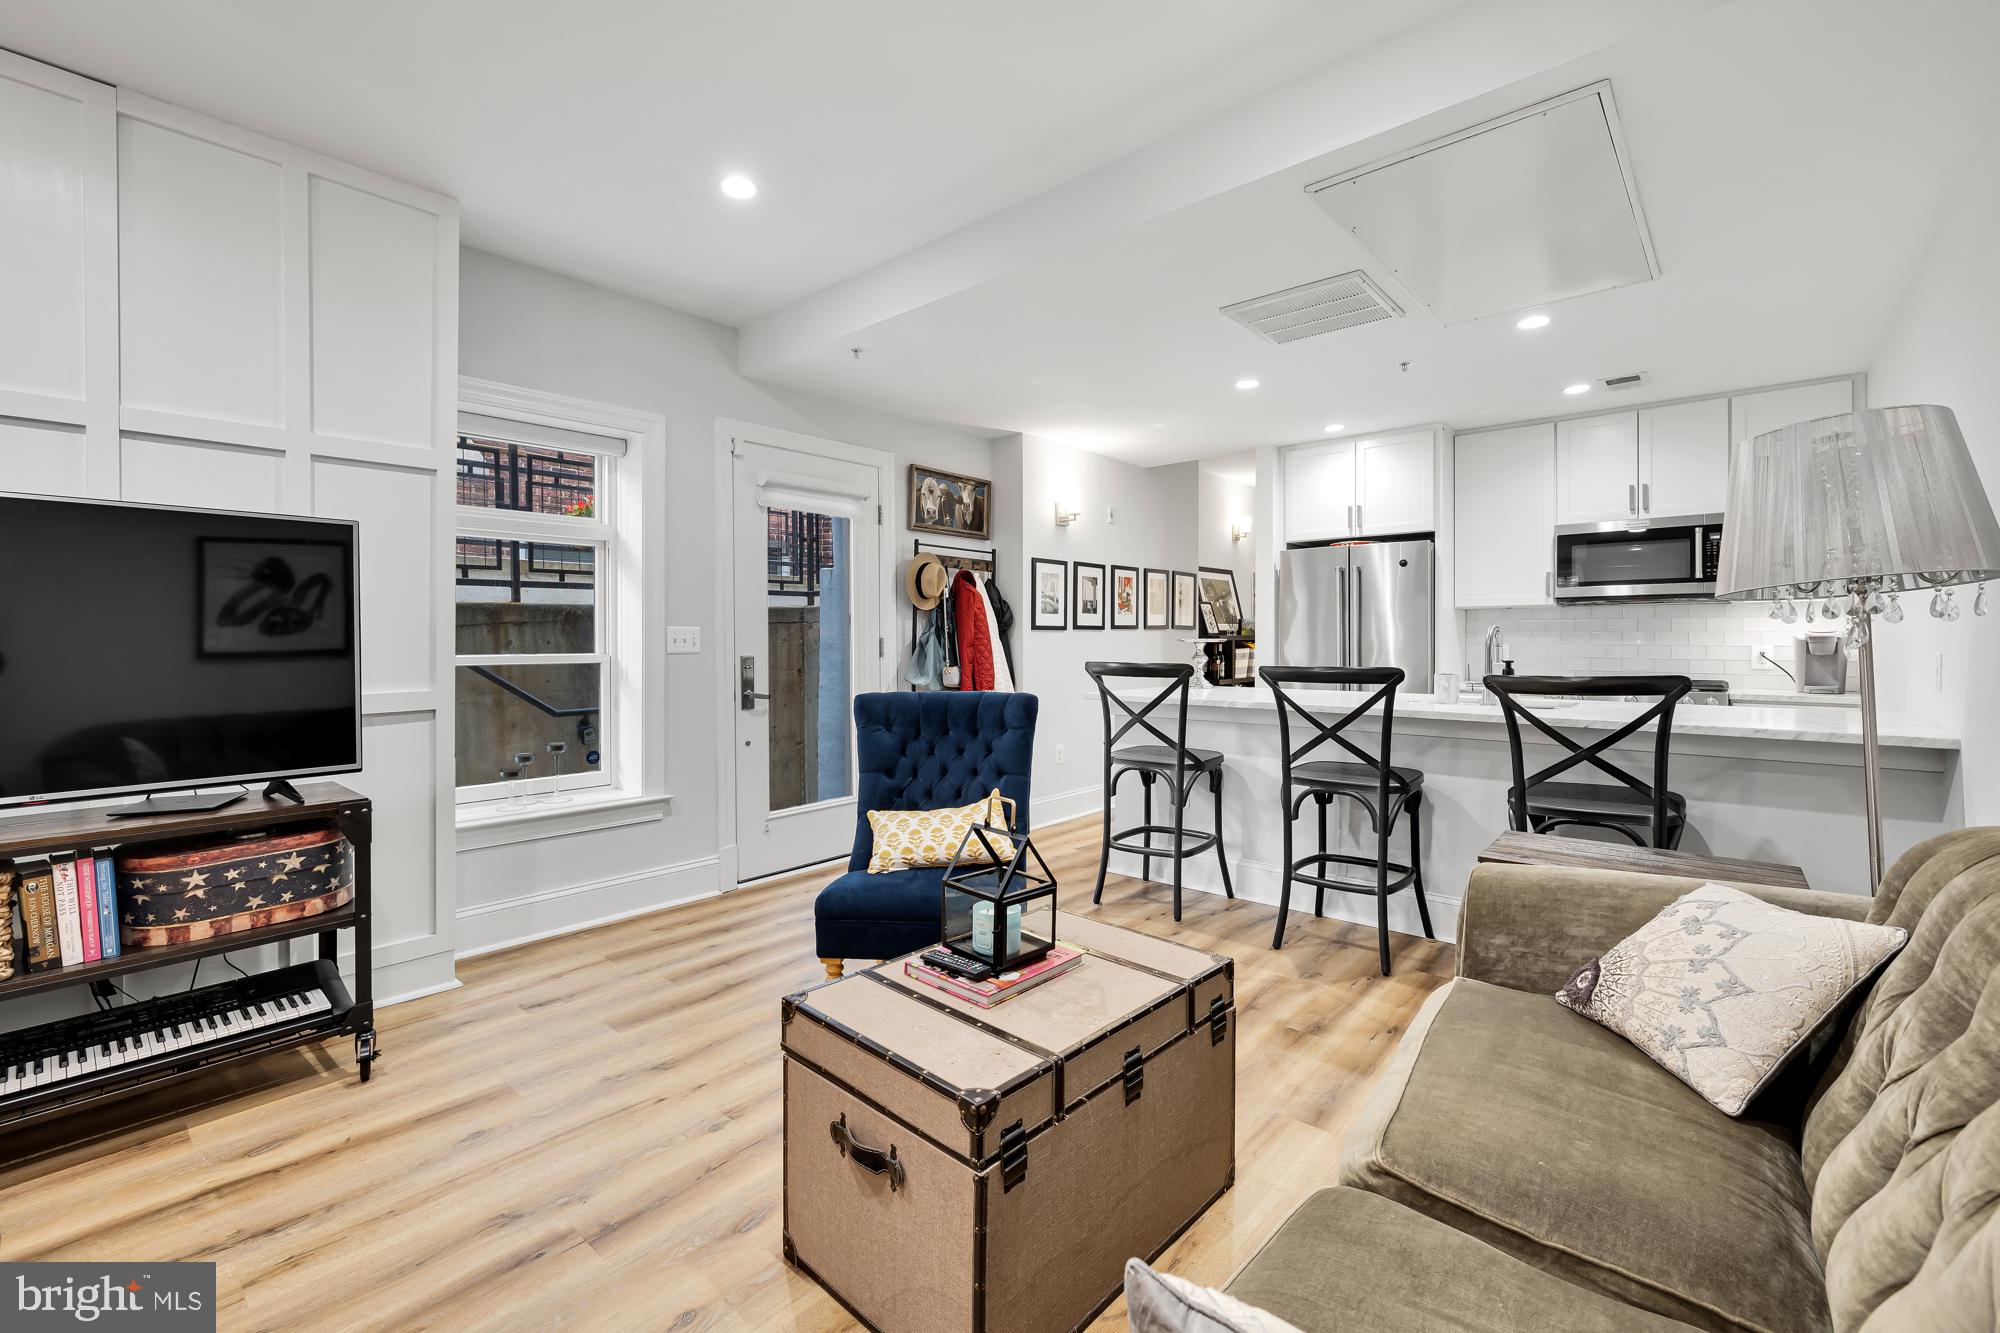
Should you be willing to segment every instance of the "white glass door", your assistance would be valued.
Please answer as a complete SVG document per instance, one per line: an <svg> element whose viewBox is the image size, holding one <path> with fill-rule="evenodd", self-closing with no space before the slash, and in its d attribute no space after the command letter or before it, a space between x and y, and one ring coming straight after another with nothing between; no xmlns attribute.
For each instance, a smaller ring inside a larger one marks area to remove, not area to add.
<svg viewBox="0 0 2000 1333"><path fill-rule="evenodd" d="M745 880L843 856L852 844L856 814L852 703L855 693L876 688L882 644L878 472L871 466L740 440L733 460L735 660L729 662L734 723L739 878Z"/></svg>

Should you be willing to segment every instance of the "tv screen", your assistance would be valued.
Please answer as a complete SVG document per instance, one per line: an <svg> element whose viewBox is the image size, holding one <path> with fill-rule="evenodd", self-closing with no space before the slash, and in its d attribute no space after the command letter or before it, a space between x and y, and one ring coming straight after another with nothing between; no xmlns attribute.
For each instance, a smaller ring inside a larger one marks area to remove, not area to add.
<svg viewBox="0 0 2000 1333"><path fill-rule="evenodd" d="M0 494L0 805L352 771L360 766L360 690L355 590L358 575L356 529L350 522Z"/></svg>

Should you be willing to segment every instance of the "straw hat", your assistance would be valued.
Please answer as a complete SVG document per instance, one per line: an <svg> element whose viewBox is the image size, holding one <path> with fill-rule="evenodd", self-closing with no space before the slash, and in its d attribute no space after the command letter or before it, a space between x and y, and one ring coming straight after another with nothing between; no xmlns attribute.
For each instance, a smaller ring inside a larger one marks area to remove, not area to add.
<svg viewBox="0 0 2000 1333"><path fill-rule="evenodd" d="M913 606L919 610L930 610L937 606L949 582L949 573L939 558L934 554L925 553L915 556L905 568L905 592Z"/></svg>

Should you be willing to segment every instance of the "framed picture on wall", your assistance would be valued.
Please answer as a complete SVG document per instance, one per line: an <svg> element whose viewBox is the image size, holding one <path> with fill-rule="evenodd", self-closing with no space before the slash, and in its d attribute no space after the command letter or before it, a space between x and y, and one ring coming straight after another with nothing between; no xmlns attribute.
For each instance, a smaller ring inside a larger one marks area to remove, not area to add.
<svg viewBox="0 0 2000 1333"><path fill-rule="evenodd" d="M1175 570L1172 575L1172 594L1171 627L1177 629L1196 629L1196 616L1197 584L1194 574Z"/></svg>
<svg viewBox="0 0 2000 1333"><path fill-rule="evenodd" d="M1105 565L1079 561L1072 564L1072 627L1082 629L1104 629L1106 625L1106 591Z"/></svg>
<svg viewBox="0 0 2000 1333"><path fill-rule="evenodd" d="M965 538L990 539L990 480L954 474L912 463L908 469L909 513L908 526L911 530Z"/></svg>
<svg viewBox="0 0 2000 1333"><path fill-rule="evenodd" d="M1243 619L1233 570L1202 566L1197 575L1198 593L1197 607L1200 619L1199 632L1204 637L1219 637L1240 635Z"/></svg>
<svg viewBox="0 0 2000 1333"><path fill-rule="evenodd" d="M1110 625L1115 628L1136 628L1140 621L1140 591L1139 572L1137 568L1112 565L1110 571Z"/></svg>
<svg viewBox="0 0 2000 1333"><path fill-rule="evenodd" d="M1145 569L1143 577L1143 627L1150 629L1163 629L1168 627L1169 617L1170 575L1167 570Z"/></svg>
<svg viewBox="0 0 2000 1333"><path fill-rule="evenodd" d="M1031 628L1037 630L1060 630L1068 627L1068 567L1066 561L1050 559L1033 558L1031 577Z"/></svg>

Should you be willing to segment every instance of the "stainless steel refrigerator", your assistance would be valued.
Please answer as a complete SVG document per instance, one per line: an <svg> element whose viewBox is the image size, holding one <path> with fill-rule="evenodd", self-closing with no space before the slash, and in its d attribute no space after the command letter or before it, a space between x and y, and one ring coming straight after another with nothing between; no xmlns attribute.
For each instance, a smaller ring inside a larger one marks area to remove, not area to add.
<svg viewBox="0 0 2000 1333"><path fill-rule="evenodd" d="M1406 691L1427 694L1432 690L1434 654L1434 543L1428 539L1381 542L1359 542L1285 550L1279 557L1278 659L1288 666L1396 666L1406 671Z"/></svg>

